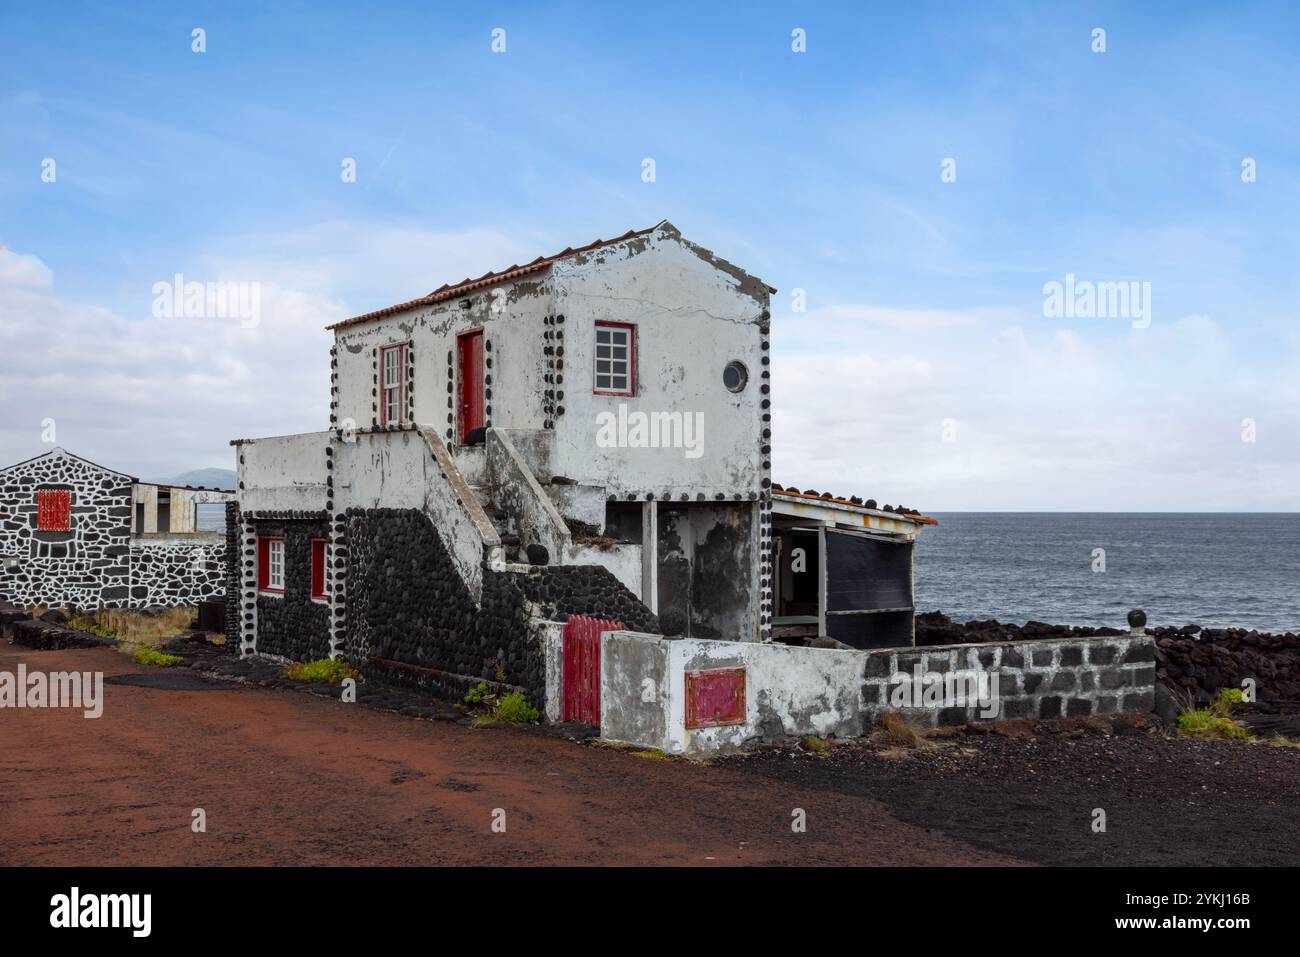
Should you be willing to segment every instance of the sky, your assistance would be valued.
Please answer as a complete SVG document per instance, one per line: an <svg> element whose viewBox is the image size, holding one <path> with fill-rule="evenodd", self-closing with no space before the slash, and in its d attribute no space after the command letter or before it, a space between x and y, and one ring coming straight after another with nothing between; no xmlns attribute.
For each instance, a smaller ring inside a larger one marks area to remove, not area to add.
<svg viewBox="0 0 1300 957"><path fill-rule="evenodd" d="M439 285L669 219L688 237L779 288L773 299L774 480L928 510L1293 511L1300 508L1300 342L1297 325L1300 194L1300 13L1283 4L1157 3L529 3L509 4L0 4L0 462L23 460L55 445L145 479L234 464L229 439L319 430L328 426L328 323L426 293ZM157 315L155 285L175 278L256 283L261 322ZM1136 283L1129 309L1052 311L1046 289Z"/></svg>

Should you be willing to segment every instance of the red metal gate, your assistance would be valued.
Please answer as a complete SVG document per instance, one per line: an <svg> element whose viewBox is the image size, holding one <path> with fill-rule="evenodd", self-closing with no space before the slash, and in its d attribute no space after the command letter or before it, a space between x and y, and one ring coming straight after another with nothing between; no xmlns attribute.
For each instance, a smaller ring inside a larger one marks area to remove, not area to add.
<svg viewBox="0 0 1300 957"><path fill-rule="evenodd" d="M564 628L563 641L563 720L582 722L600 727L600 637L602 632L623 629L623 623L583 616L570 616Z"/></svg>

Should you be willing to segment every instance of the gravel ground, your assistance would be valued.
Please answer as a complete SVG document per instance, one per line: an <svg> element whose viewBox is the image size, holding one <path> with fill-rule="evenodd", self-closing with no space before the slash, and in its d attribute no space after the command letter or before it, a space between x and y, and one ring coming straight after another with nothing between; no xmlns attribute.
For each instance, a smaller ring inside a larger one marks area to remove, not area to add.
<svg viewBox="0 0 1300 957"><path fill-rule="evenodd" d="M794 786L870 798L883 804L899 819L990 849L1046 865L1300 865L1300 750L1247 742L1201 741L1174 737L1144 717L1137 721L1070 720L1058 722L1011 722L997 732L961 730L936 741L930 751L899 748L880 740L839 745L824 757L800 748L773 749L727 760L729 766ZM1092 831L1093 811L1105 810L1105 833Z"/></svg>

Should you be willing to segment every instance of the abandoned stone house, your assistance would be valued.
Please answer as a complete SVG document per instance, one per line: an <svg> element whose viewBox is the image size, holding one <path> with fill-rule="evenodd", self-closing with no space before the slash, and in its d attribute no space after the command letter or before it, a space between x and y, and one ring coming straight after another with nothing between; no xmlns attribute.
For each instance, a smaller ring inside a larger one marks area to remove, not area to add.
<svg viewBox="0 0 1300 957"><path fill-rule="evenodd" d="M130 608L187 605L224 598L227 564L225 535L204 511L219 510L224 518L225 504L235 496L227 491L143 482L56 448L41 455L0 470L0 601L29 605Z"/></svg>
<svg viewBox="0 0 1300 957"><path fill-rule="evenodd" d="M247 648L298 657L337 653L390 670L426 668L477 681L493 656L523 686L526 658L495 639L453 639L445 617L472 614L476 630L493 628L481 609L503 589L566 611L626 618L668 634L740 640L823 634L860 646L893 642L911 631L911 539L924 518L857 502L772 493L769 286L691 242L667 222L436 290L427 296L350 319L334 327L329 431L238 443L239 519L254 560L244 569L240 637ZM842 613L873 608L874 597L839 588L838 563L859 567L876 538L898 546L889 563L891 622ZM807 572L772 575L773 542L808 549ZM524 604L507 605L502 614L523 614Z"/></svg>
<svg viewBox="0 0 1300 957"><path fill-rule="evenodd" d="M238 501L229 509L228 638L244 652L303 660L342 655L364 673L410 682L456 697L480 680L521 691L553 719L582 718L623 739L681 751L785 731L851 731L866 719L864 655L913 645L913 541L930 519L906 508L772 484L771 287L684 237L668 222L487 274L334 325L328 429L313 433L236 441ZM698 675L698 660L719 663Z"/></svg>

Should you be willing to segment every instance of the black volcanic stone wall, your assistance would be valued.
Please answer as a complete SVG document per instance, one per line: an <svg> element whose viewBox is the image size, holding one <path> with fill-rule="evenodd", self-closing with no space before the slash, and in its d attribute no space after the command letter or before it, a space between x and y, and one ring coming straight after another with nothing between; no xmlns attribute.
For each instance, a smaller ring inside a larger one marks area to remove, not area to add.
<svg viewBox="0 0 1300 957"><path fill-rule="evenodd" d="M584 615L623 622L625 629L650 633L660 633L659 621L656 616L607 569L602 566L568 565L538 568L521 576L526 597L541 606L541 617L551 620L564 621L571 615Z"/></svg>
<svg viewBox="0 0 1300 957"><path fill-rule="evenodd" d="M284 536L285 540L285 590L283 595L257 595L257 653L282 656L297 661L308 661L329 657L329 605L311 600L310 543L313 538L328 538L326 520L256 520L256 535Z"/></svg>
<svg viewBox="0 0 1300 957"><path fill-rule="evenodd" d="M485 571L481 607L476 607L436 529L420 510L354 510L347 512L350 555L346 584L347 622L346 658L364 672L420 686L446 699L457 700L480 680L505 686L522 691L533 705L542 708L545 695L545 669L539 639L529 626L532 615L562 620L569 614L588 614L621 620L631 629L657 631L655 617L602 566L565 566L518 572Z"/></svg>
<svg viewBox="0 0 1300 957"><path fill-rule="evenodd" d="M226 613L224 650L238 655L240 640L241 562L241 515L237 501L228 501L226 505L226 580L225 599Z"/></svg>

